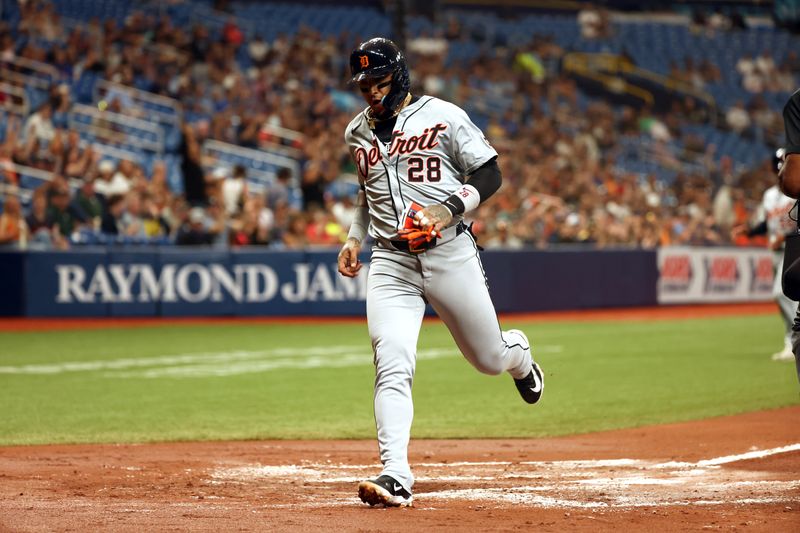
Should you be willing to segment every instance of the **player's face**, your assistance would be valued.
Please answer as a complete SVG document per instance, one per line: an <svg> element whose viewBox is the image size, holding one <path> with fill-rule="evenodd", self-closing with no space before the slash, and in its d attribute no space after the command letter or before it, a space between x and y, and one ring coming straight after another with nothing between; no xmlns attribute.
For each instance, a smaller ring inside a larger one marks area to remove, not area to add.
<svg viewBox="0 0 800 533"><path fill-rule="evenodd" d="M358 82L359 89L364 99L374 112L380 112L384 110L381 104L382 98L389 93L391 87L392 73L382 78L376 79L365 79Z"/></svg>

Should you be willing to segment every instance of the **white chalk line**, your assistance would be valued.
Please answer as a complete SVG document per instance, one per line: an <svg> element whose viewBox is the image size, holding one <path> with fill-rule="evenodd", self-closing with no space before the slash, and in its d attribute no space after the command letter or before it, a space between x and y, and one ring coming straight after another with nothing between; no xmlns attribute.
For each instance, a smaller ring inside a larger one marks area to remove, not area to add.
<svg viewBox="0 0 800 533"><path fill-rule="evenodd" d="M417 483L477 484L490 486L446 489L415 493L415 497L426 502L461 500L488 502L495 505L518 505L554 508L622 508L697 505L800 503L800 480L762 479L770 473L730 469L722 470L719 465L758 459L800 450L800 443L691 462L659 462L634 459L622 459L508 462L499 461L436 463L419 463L412 466L419 471ZM322 497L330 504L335 484L354 484L377 473L376 465L317 463L310 463L298 465L262 465L219 468L212 473L212 484L233 483L273 482L281 484L300 481L322 487ZM316 507L320 502L312 498L302 503L290 503L286 507ZM514 485L517 478L541 481L533 485ZM337 499L336 505L352 505L352 499ZM614 469L614 477L608 476L608 469ZM690 491L698 496L686 498ZM755 489L760 496L752 496Z"/></svg>
<svg viewBox="0 0 800 533"><path fill-rule="evenodd" d="M373 364L374 356L368 344L353 345L316 346L290 348L286 347L252 351L237 350L233 351L192 353L149 357L67 362L44 364L8 365L0 366L0 374L25 375L48 375L78 372L103 372L103 377L116 378L183 378L222 377L287 369L339 368ZM457 348L424 348L417 352L417 360L429 360L450 357L462 357ZM563 350L561 346L540 346L539 351L557 353Z"/></svg>

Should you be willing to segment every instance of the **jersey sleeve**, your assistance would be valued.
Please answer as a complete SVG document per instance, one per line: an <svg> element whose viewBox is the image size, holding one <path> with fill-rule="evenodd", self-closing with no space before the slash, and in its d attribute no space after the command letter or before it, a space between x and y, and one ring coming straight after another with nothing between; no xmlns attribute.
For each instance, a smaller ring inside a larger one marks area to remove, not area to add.
<svg viewBox="0 0 800 533"><path fill-rule="evenodd" d="M800 153L800 90L797 90L790 98L784 107L783 114L786 138L786 144L785 148L787 154Z"/></svg>
<svg viewBox="0 0 800 533"><path fill-rule="evenodd" d="M356 144L354 138L351 128L352 128L352 123L345 129L344 136L344 140L350 155L351 160L353 164L357 165L355 154L355 148ZM356 174L358 181L360 189L364 190L365 185L364 183L364 179L361 174L357 169Z"/></svg>
<svg viewBox="0 0 800 533"><path fill-rule="evenodd" d="M471 120L465 111L454 105L450 116L452 136L452 156L460 172L465 176L471 174L488 161L498 155L495 150L486 139L483 133Z"/></svg>

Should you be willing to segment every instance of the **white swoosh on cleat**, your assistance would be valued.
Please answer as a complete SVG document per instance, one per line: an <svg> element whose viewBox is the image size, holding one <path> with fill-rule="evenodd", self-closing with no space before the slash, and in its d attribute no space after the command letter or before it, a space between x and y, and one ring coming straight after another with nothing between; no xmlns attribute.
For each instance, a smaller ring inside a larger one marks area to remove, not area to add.
<svg viewBox="0 0 800 533"><path fill-rule="evenodd" d="M542 382L539 377L536 371L533 371L534 386L530 388L531 391L535 393L539 393L542 389Z"/></svg>

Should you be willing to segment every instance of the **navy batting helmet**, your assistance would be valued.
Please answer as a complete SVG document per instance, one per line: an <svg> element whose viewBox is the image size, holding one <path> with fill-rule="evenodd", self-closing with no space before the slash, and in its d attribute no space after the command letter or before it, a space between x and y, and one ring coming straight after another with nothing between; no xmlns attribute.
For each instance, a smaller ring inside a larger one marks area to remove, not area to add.
<svg viewBox="0 0 800 533"><path fill-rule="evenodd" d="M390 74L393 75L391 88L388 94L383 98L382 105L388 112L393 113L405 98L410 88L410 78L405 56L396 44L389 39L377 37L360 44L350 55L351 81L356 82L366 79L382 78Z"/></svg>

